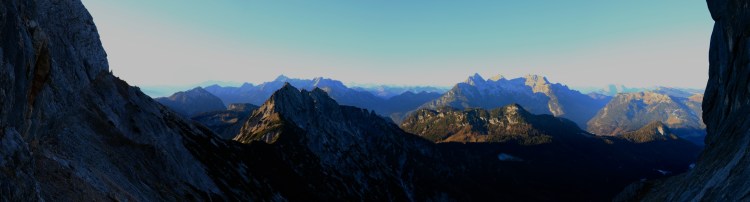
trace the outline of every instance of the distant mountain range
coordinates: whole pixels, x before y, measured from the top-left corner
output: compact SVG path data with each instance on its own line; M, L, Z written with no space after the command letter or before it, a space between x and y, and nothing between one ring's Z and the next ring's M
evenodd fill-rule
M703 98L703 94L692 94L674 89L667 89L663 88L655 91L651 91L635 93L622 93L618 94L601 110L587 123L587 131L601 135L617 135L634 131L654 121L658 121L662 122L671 128L678 135L699 145L703 145L703 139L705 135L705 126L702 119L701 103Z
M256 86L248 83L246 83L239 87L225 87L214 85L206 87L206 90L217 96L225 103L249 103L257 105L261 105L270 97L272 93L279 89L286 83L301 89L311 90L315 88L319 88L326 92L339 103L345 105L354 106L367 109L372 110L383 116L390 117L397 121L403 117L403 115L415 109L424 103L440 96L438 93L425 91L416 93L406 90L402 93L398 95L392 96L386 99L375 95L368 91L356 90L348 87L339 81L320 77L312 79L294 79L281 75L272 81L263 83Z
M656 87L649 91L633 93L618 93L613 97L597 93L583 94L562 84L549 82L545 76L529 75L519 78L508 79L500 75L485 80L480 74L475 74L442 94L426 91L414 93L406 88L391 88L405 93L385 98L377 96L370 92L348 87L339 81L320 77L312 79L294 79L281 75L274 80L257 85L247 83L239 87L224 87L216 85L209 86L204 89L199 87L185 92L179 92L167 98L157 98L156 100L189 118L202 113L225 110L217 103L220 99L224 104L235 103L246 103L260 106L277 90L287 83L299 88L309 90L320 88L339 103L371 110L399 124L404 118L420 108L434 110L446 107L459 109L474 108L492 109L516 103L534 114L547 114L571 120L580 127L598 135L619 135L637 130L654 121L660 121L670 127L676 135L702 146L705 132L700 115L702 96L699 90L662 87ZM620 91L642 90L638 89L612 86L612 89ZM215 132L223 134L225 130ZM224 134L228 137L233 135Z
M573 88L583 93L594 93L609 96L614 96L619 93L629 93L651 91L657 91L666 89L671 90L676 90L681 92L692 93L698 93L702 94L706 89L689 88L685 88L665 87L661 86L651 87L629 87L622 85L611 84L604 87L575 87Z
M422 108L435 109L448 106L459 109L470 108L477 108L492 109L515 103L519 104L532 113L537 114L549 114L570 119L580 126L585 126L586 122L601 108L606 104L608 98L597 98L583 94L558 83L554 84L549 82L545 77L534 75L528 75L522 78L508 79L502 76L496 76L486 80L476 73L463 82L458 84L439 98L423 105Z
M443 94L451 88L444 87L424 86L401 86L379 85L360 85L351 87L356 90L369 92L375 95L386 99L409 92L414 93L419 93L421 92Z

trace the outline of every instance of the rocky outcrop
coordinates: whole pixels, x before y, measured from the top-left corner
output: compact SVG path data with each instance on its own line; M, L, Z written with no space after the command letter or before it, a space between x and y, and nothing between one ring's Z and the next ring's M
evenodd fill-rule
M401 127L406 131L420 136L435 142L504 142L513 141L523 145L533 145L550 143L554 139L558 140L590 137L591 135L581 130L572 121L547 115L534 115L525 110L520 105L512 104L504 107L488 110L477 108L458 110L449 107L445 107L434 110L421 109L406 118Z
M750 111L749 101L748 82L750 78L750 47L750 11L747 7L747 2L739 0L707 0L708 7L715 22L711 42L709 56L709 79L703 101L703 118L707 128L706 147L692 170L682 175L663 180L634 185L621 194L618 200L671 201L746 201L750 195L750 188L746 180L750 174L748 147L750 143L750 121L747 117Z
M240 130L249 117L253 110L257 109L259 106L245 103L236 103L229 105L227 110L215 111L203 113L191 117L191 119L198 122L207 127L224 139L230 140L239 134Z
M221 99L217 97L200 87L196 87L196 88L186 91L176 93L168 97L156 98L155 100L185 117L191 117L202 113L222 110L226 109Z
M625 133L620 135L621 137L637 143L642 143L656 141L661 141L676 140L681 139L674 134L673 134L669 128L663 123L659 121L655 121L650 123L642 128L632 132Z

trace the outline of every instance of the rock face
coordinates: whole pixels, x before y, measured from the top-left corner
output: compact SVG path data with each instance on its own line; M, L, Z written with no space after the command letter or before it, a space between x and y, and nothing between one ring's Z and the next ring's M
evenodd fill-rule
M747 104L750 99L750 94L747 90L750 76L749 56L750 48L750 12L747 8L747 2L738 0L708 0L708 7L715 22L711 42L709 56L709 78L703 102L703 118L707 128L706 146L695 166L692 170L684 174L665 180L634 185L620 195L619 200L674 201L745 201L750 193L750 188L746 180L750 175L748 149L750 142L750 119L747 118L750 108Z
M646 92L632 93L622 93L618 94L588 122L588 131L599 135L618 135L629 132L635 131L655 121L663 122L679 136L697 144L702 145L705 134L705 126L701 117L701 103L689 98L700 94L687 97L678 97L650 91ZM671 92L676 93L679 91L672 91Z
M204 153L190 149L182 143L197 139L212 138L213 134L188 123L147 96L114 76L109 71L105 53L91 17L80 1L40 0L36 1L1 0L0 7L0 75L0 152L0 164L3 170L0 174L0 201L107 201L111 200L132 201L161 201L227 199L233 198L220 189L194 153Z
M198 122L207 127L224 139L231 140L240 132L240 130L249 117L253 110L257 109L259 106L245 103L237 103L233 104L230 104L227 110L215 111L203 113L191 117L191 119Z
M223 104L222 100L200 87L196 88L182 92L177 92L169 97L157 98L155 100L185 117L191 117L201 113L223 110L227 109Z
M510 104L517 103L532 113L537 114L548 114L569 119L581 126L585 126L586 122L600 109L605 105L606 101L593 98L570 89L566 86L559 84L552 84L545 77L534 75L528 75L524 77L509 80L502 76L497 76L486 80L476 73L464 82L458 84L452 89L439 98L422 106L423 108L434 109L447 106L459 109L468 108L479 108L492 109Z

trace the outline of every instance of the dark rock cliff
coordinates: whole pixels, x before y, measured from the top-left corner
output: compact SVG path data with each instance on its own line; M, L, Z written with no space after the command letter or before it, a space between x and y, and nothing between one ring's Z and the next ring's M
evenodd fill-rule
M196 155L208 153L209 146L186 146L186 143L216 139L215 135L204 128L190 124L110 73L106 56L91 16L79 0L0 0L0 87L0 178L0 201L164 201L209 200L213 198L231 199L231 193L217 184L218 178L209 173ZM239 174L230 170L227 175L238 179ZM244 195L235 198L249 198ZM232 162L225 157L224 162Z
M750 10L748 6L749 2L745 0L707 0L708 7L715 22L711 42L709 56L709 78L703 102L703 119L707 128L706 147L693 169L685 174L662 181L634 185L622 193L617 200L676 201L690 201L694 200L709 201L745 201L750 200L750 187L747 180L750 175L750 155L748 155L750 140L750 120L748 116L750 112L750 88L748 84L750 80Z

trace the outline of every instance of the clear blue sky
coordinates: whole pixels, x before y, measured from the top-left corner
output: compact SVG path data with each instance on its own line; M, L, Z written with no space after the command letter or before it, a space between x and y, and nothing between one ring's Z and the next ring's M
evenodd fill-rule
M518 76L529 73L546 75L552 81L577 86L601 86L612 83L634 86L655 86L704 87L707 77L707 51L713 23L707 10L705 0L657 0L603 1L599 0L469 1L332 1L158 0L83 0L98 26L114 73L134 85L181 85L213 80L257 83L273 79L280 74L303 78L322 76L341 80L347 83L362 83L451 85L476 72L489 77L495 74Z

